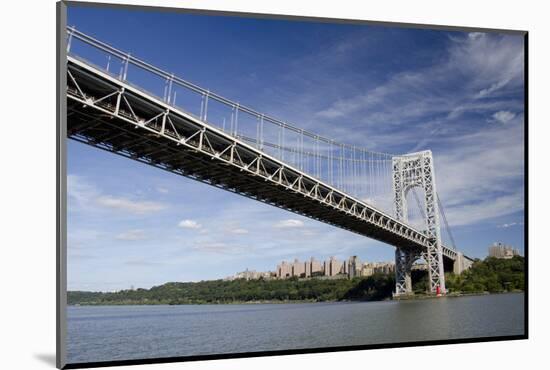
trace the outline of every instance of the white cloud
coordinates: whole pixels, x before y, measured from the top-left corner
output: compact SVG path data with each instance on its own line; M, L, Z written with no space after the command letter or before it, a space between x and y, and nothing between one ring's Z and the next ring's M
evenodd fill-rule
M201 229L202 225L197 222L193 220L187 219L183 220L178 224L179 227L189 229Z
M509 80L505 79L491 84L488 88L485 88L479 91L477 95L477 98L481 98L485 97L502 88L508 84Z
M435 169L438 192L442 199L451 226L471 224L524 210L523 181L524 172L523 117L515 117L508 126L496 126L490 130L450 139L444 143L454 149L439 153L435 152Z
M145 232L143 230L139 229L132 229L134 230L129 230L116 235L115 239L120 240L131 241L142 240L146 238Z
M478 32L470 32L468 35L469 39L474 40L480 38L484 36L484 33Z
M516 114L512 112L508 111L499 111L495 113L492 116L495 120L503 124L508 122L515 118Z
M500 36L481 33L473 33L464 38L451 38L446 55L440 62L419 70L405 71L391 75L387 80L375 86L368 86L362 91L350 90L350 94L339 97L318 111L316 115L331 122L331 136L336 139L349 140L349 126L340 131L336 121L344 119L355 123L379 149L388 150L384 146L408 143L405 139L418 142L418 131L427 132L425 117L430 116L431 125L438 127L445 125L447 130L453 128L444 121L455 120L462 115L469 112L487 114L491 111L506 109L507 104L517 104L508 100L495 100L481 99L488 97L497 97L501 90L519 88L523 83L523 46L521 37ZM418 120L422 120L425 126L418 130L411 130L409 138L395 136L407 131L407 124L417 128ZM399 132L389 132L399 125ZM447 117L442 119L433 119L434 116ZM355 140L362 140L361 135L357 135Z
M496 226L499 228L507 228L515 226L520 226L524 224L523 222L512 222L510 223L506 223Z
M472 89L476 89L478 92L475 98L483 98L497 94L504 88L514 88L522 85L524 68L523 39L519 37L481 33L476 33L474 37L455 41L450 51L452 66L458 73L467 78L466 82Z
M96 200L97 204L103 207L115 209L129 212L135 214L146 214L150 213L157 212L166 208L166 206L162 203L151 201L141 201L133 200L126 198L105 195L97 198Z
M318 235L318 232L312 229L306 229L302 231L302 235L306 237L314 237Z
M524 210L524 202L523 193L517 192L518 193L498 197L482 201L472 204L465 204L452 207L445 211L451 227L456 226L474 224L478 222L506 215Z
M192 248L198 251L203 252L221 254L231 254L240 253L246 250L250 252L251 248L245 248L238 246L228 244L221 242L205 242L203 243L198 243Z
M95 185L88 182L85 177L72 174L67 175L67 190L69 211L79 209L87 211L97 210L98 207L103 208L114 209L140 215L147 214L163 210L168 207L163 203L153 201L135 200L127 198L103 194Z
M289 219L285 220L282 220L273 225L277 228L299 228L304 227L304 225L303 221L294 219Z

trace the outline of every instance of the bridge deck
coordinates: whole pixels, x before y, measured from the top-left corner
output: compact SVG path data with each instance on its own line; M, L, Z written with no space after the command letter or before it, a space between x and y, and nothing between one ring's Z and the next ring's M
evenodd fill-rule
M67 136L72 139L230 191L399 247L423 250L427 242L425 234L379 210L338 190L303 172L284 163L185 112L168 105L159 99L74 57L68 57L67 96L68 117ZM446 258L454 261L457 251L444 246L443 253Z

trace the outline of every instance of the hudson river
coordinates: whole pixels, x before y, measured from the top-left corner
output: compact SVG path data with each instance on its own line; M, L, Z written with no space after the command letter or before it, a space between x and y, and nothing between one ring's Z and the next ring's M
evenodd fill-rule
M524 294L501 294L424 300L351 303L206 305L158 306L68 306L68 363L210 354L340 346L496 336L523 334Z

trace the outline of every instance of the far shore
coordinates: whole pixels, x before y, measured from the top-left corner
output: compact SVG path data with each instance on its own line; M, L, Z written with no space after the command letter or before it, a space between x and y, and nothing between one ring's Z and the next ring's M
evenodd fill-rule
M494 295L503 294L512 294L525 293L521 290L512 290L514 291L492 292L455 292L440 296L428 294L415 294L398 297L379 299L349 300L327 300L323 301L311 300L265 300L221 302L201 302L175 303L154 301L146 302L141 301L139 302L99 302L98 303L90 302L71 304L67 304L72 307L79 306L150 306L171 305L176 306L183 305L251 305L284 304L300 304L331 303L351 303L374 302L410 300L421 300L443 298L452 298L474 296Z

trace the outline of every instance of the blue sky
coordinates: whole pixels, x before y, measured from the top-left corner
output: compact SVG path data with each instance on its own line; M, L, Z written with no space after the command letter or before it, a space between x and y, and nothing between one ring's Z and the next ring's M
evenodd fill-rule
M437 185L459 249L474 257L485 257L489 245L498 240L523 250L524 192L523 41L521 36L303 22L189 15L69 6L68 24L201 86L293 124L340 141L378 151L402 154L430 148L434 153ZM387 245L93 148L68 141L68 287L72 290L111 290L158 285L168 281L193 281L223 277L245 269L272 270L281 259L358 256L367 261L393 260L393 249Z

